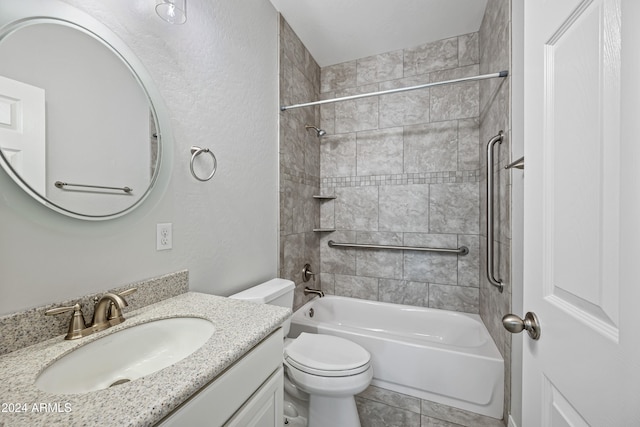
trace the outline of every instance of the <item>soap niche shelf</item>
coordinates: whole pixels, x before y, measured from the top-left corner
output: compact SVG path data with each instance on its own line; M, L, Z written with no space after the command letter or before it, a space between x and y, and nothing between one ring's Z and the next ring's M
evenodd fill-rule
M321 201L328 200L332 200L338 198L334 195L313 195L313 198ZM314 231L312 232L332 232L337 230L334 228L316 228L312 230Z

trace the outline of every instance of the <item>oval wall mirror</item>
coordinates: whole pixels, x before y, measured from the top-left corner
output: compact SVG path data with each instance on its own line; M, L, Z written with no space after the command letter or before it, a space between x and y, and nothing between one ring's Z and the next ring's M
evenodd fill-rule
M96 220L117 217L137 207L150 192L158 175L161 150L156 112L145 87L129 61L103 38L83 27L64 20L52 18L35 18L17 21L3 28L0 37L0 164L16 183L36 199L56 211L78 218Z

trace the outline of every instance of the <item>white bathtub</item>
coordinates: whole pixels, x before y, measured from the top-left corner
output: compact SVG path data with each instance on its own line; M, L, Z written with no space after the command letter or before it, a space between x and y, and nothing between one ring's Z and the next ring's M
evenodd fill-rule
M301 332L320 333L343 337L359 344L371 353L374 373L373 385L450 406L500 419L503 411L504 361L478 315L335 296L314 299L296 311L292 317L290 337L297 337Z

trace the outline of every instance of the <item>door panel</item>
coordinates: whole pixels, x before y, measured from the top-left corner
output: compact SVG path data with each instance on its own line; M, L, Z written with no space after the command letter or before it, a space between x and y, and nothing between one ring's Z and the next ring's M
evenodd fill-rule
M18 173L31 188L42 195L46 195L46 158L45 135L45 91L40 88L0 76L0 149L6 160L13 170Z
M524 311L536 312L541 324L541 338L536 342L525 337L523 353L523 426L640 426L640 340L634 326L640 294L640 149L639 132L640 108L640 51L637 46L640 11L638 0L526 0L525 5L524 124L526 169L525 173L524 264Z
M546 256L543 262L545 296L561 310L575 317L584 324L615 340L617 336L618 308L618 273L617 269L619 225L617 219L619 215L619 171L620 32L618 1L597 0L584 2L559 25L559 29L544 45L544 106L543 155L545 207L544 213L545 249Z

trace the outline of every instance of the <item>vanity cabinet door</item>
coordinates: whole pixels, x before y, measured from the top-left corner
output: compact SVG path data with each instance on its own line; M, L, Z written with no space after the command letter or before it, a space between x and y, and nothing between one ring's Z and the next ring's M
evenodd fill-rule
M281 366L267 381L243 406L224 427L280 427L283 422L283 369Z
M283 417L283 382L282 378L283 340L282 328L272 334L237 361L207 386L199 391L156 425L156 427L219 427L238 419L255 419L257 424L246 424L242 422L232 425L241 426L255 425L262 427L276 424L262 424L262 417L268 418L269 411L275 411L275 418L279 419L278 427L282 425ZM280 393L276 395L276 382Z

